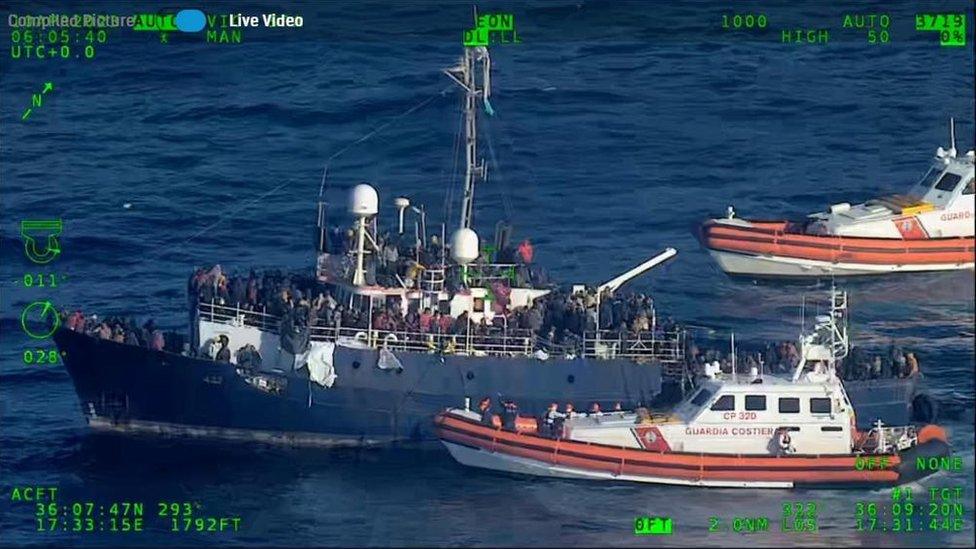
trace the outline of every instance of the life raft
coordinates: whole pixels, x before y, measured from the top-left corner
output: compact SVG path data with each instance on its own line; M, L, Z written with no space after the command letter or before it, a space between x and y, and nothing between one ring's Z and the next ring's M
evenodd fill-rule
M874 265L898 264L903 265L972 264L976 255L974 236L941 238L903 239L805 234L797 224L786 221L749 221L747 225L736 225L710 220L701 225L699 237L705 247L713 250L760 256L771 256L836 263L850 263Z
M929 424L918 431L918 444L901 453L846 455L814 455L792 454L777 456L762 456L654 451L540 436L535 429L504 430L497 424L490 426L447 410L435 417L437 435L459 461L457 449L478 452L467 464L495 469L542 475L706 486L823 487L892 486L916 480L933 472L916 466L916 459L945 458L949 453L946 433L939 427Z

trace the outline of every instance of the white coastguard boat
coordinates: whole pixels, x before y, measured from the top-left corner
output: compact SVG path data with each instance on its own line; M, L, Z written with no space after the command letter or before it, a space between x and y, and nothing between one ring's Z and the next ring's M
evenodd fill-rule
M950 150L938 148L933 166L908 194L879 198L855 205L846 202L832 205L827 212L813 213L804 222L747 220L736 217L731 206L727 218L710 220L701 225L699 237L702 243L724 271L728 274L779 277L793 277L879 274L897 272L942 271L974 268L974 219L974 150L958 158L955 146L954 123L950 120Z
M780 378L753 371L752 375L727 378L714 374L668 415L654 416L643 410L568 417L549 428L548 422L519 417L512 430L503 428L498 420L467 409L450 409L435 418L439 437L456 460L465 465L531 475L701 486L773 488L896 485L912 481L932 473L931 461L947 458L949 451L945 430L935 425L889 427L878 421L869 432L856 430L855 411L835 370L835 363L846 354L846 330L839 327L837 311L844 308L835 306L830 315L820 316L813 332L801 337L801 359L792 378ZM834 292L834 304L846 305L846 295Z

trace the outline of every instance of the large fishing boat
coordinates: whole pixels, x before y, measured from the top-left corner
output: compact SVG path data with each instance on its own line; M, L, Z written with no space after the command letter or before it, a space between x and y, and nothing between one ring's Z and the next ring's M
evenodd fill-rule
M490 57L486 48L466 48L458 66L443 71L462 91L464 183L460 222L448 240L444 224L438 244L429 236L425 209L401 195L392 201L398 214L392 228L400 257L409 256L405 268L391 267L389 241L384 245L379 220L380 199L375 187L364 183L353 186L345 213L330 210L320 193L316 239L317 263L303 277L318 291L329 292L342 307L360 312L361 324L304 325L294 312L244 308L191 292L188 349L177 345L159 350L129 345L63 327L54 334L89 425L98 430L205 436L313 445L366 445L434 438L432 417L465 397L500 396L518 401L524 411L541 413L552 400L631 406L651 403L662 391L662 379L686 381L683 331L677 327L662 328L651 305L644 330L601 329L602 321L561 340L509 323L512 311L543 305L556 291L525 258L512 253L511 227L499 224L491 247L481 245L473 223L475 185L487 178L487 168L478 151L477 121L482 109L490 113ZM595 300L596 312L627 282L677 254L669 248L607 282L575 285L558 291ZM392 329L377 317L388 310L412 313L431 309L463 325L460 331ZM851 396L877 405L870 416L904 415L913 391L901 384L889 391L869 388ZM216 341L232 350L248 348L262 356L260 368L242 361L239 353L219 361L212 351ZM354 220L349 232L335 231L329 219L347 214Z
M747 376L712 376L669 413L617 412L567 416L553 410L542 420L526 417L509 419L507 426L488 410L478 413L467 408L447 410L436 417L439 437L455 459L465 465L530 475L718 487L776 488L896 485L914 481L937 471L950 452L945 431L936 425L890 427L878 420L870 430L858 431L854 408L836 372L836 363L843 358L845 336L832 315L822 318L813 332L802 338L802 358L791 379L754 372Z
M950 120L950 149L938 148L934 162L927 173L907 194L884 197L853 205L847 202L831 205L828 211L812 214L803 222L747 220L737 217L731 205L726 218L708 220L700 229L700 239L724 272L735 275L783 277L811 277L973 269L976 252L974 245L974 150L957 157L954 123Z
M465 169L460 223L448 241L443 225L438 246L429 240L425 210L401 195L392 201L397 210L396 240L409 240L410 267L404 272L384 266L381 252L378 193L369 183L352 187L346 212L355 220L348 243L327 221L334 213L321 198L318 205L317 264L308 277L343 306L361 312L369 321L363 326L297 326L279 314L244 309L217 301L201 302L192 294L190 350L189 354L122 344L62 328L55 335L90 426L98 429L280 441L295 444L358 445L433 438L431 419L436 412L466 396L499 395L518 399L528 409L542 409L553 398L590 402L650 402L661 392L663 371L676 376L684 362L681 330L660 330L654 310L649 311L650 329L623 338L618 331L590 330L568 343L538 337L535 332L506 324L510 312L546 298L556 286L541 282L536 268L523 260L499 262L491 256L512 250L510 225L498 225L493 246L482 246L473 227L475 185L487 178L487 168L478 151L478 118L482 107L490 113L490 57L486 47L466 48L459 64L443 72L461 88ZM393 308L405 313L429 309L466 322L469 328L457 333L393 330L374 322L377 311ZM566 292L587 292L597 299L610 297L622 284L676 255L676 250L667 249L605 284L576 285ZM263 359L259 370L242 367L235 355L227 362L216 361L208 354L214 342L224 340L234 349L251 344ZM486 324L494 328L490 334L472 328ZM408 214L414 217L412 230L404 230Z

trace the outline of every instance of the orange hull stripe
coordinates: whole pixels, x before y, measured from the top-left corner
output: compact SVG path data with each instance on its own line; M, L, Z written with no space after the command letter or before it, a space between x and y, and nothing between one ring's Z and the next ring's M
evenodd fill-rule
M976 257L976 239L969 237L909 240L877 238L857 238L833 236L817 236L784 232L785 223L778 225L767 223L757 227L730 227L709 222L702 227L702 239L705 246L716 250L761 255L772 255L832 262L843 262L877 264L897 263L902 264L961 263L973 262Z
M551 465L560 465L619 474L629 474L687 479L776 481L789 482L891 482L898 479L898 473L893 469L902 462L898 455L889 455L887 469L857 469L855 456L805 457L720 456L700 454L662 453L561 440L548 439L490 428L463 420L441 415L437 419L440 437L445 440L500 453L531 459Z

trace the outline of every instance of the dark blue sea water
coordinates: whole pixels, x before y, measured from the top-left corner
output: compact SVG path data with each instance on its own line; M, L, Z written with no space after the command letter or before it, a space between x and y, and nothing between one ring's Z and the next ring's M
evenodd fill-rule
M962 487L962 532L859 532L855 527L856 502L890 502L890 492L798 492L706 490L519 478L462 468L440 450L300 451L242 445L93 436L85 427L69 378L61 368L23 364L21 356L31 343L18 329L19 310L38 295L90 312L153 316L168 327L183 327L186 274L197 265L308 267L313 259L311 232L323 166L329 160L327 198L342 204L345 190L362 179L376 184L388 223L393 221L392 197L404 194L427 206L432 226L459 211L452 145L458 124L456 92L435 98L406 117L396 118L449 85L441 70L459 57L461 30L471 26L471 5L463 3L310 3L197 4L211 13L287 11L305 17L301 30L245 30L243 44L216 45L179 35L162 45L153 33L112 31L93 59L15 60L0 52L0 266L2 270L0 366L0 543L368 545L792 545L971 545L973 537L974 273L896 277L843 283L852 293L855 341L884 347L892 337L919 353L928 385L949 416L945 423L964 468L913 486L919 498L931 487ZM476 226L488 235L496 220L507 217L535 243L538 260L563 282L604 281L668 245L680 250L677 259L635 284L678 320L753 339L793 339L802 295L817 296L824 286L732 281L719 272L692 237L691 226L733 204L741 215L764 218L801 215L832 203L903 191L923 173L937 145L947 146L947 117L955 116L961 151L974 147L972 2L925 3L738 2L736 11L767 14L765 32L723 31L724 3L557 2L481 4L481 11L512 11L522 44L492 46L495 117L485 123L491 178L477 190ZM33 505L9 502L14 485L57 485L64 501L143 501L154 517L156 501L194 501L206 515L242 517L239 533L174 534L158 519L139 534L36 532ZM34 268L24 260L18 232L21 218L63 218L62 258L44 271L67 275L59 287L42 294L17 282ZM968 11L970 44L962 48L939 48L936 35L913 30L918 11ZM783 503L816 501L820 506L818 533L780 533ZM890 14L890 44L868 45L866 30L840 29L845 14ZM2 46L12 43L7 14L95 11L91 4L13 3L3 15ZM729 524L735 516L770 517L772 533L709 533L712 516ZM638 515L671 515L676 534L656 541L631 535ZM825 46L780 44L781 29L830 28L830 42ZM20 117L45 80L56 87L27 122ZM99 13L138 12L132 5L97 3ZM349 144L383 125L381 133L348 149Z

